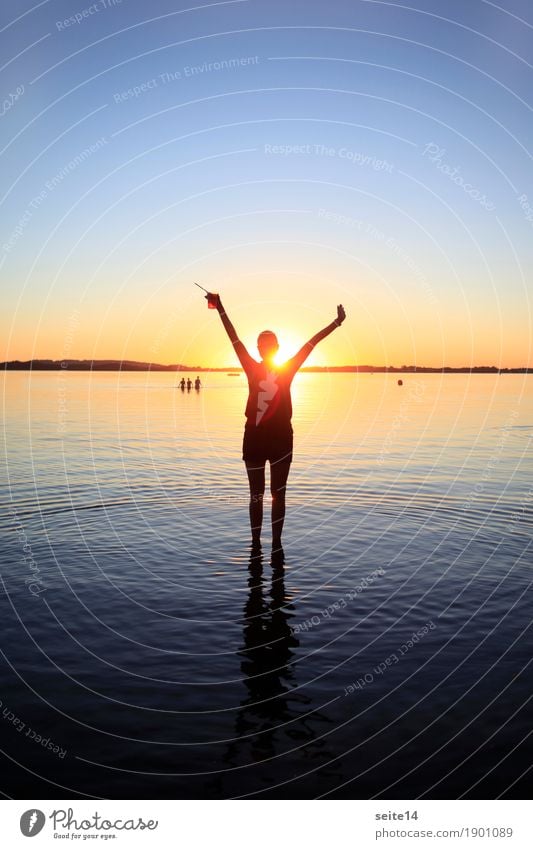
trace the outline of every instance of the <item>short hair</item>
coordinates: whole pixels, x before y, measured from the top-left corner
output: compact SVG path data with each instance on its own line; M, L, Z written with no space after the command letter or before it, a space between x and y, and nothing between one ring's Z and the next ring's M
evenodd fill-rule
M260 339L267 336L272 337L278 342L276 334L273 331L269 330L264 330L259 334L258 339L258 343Z

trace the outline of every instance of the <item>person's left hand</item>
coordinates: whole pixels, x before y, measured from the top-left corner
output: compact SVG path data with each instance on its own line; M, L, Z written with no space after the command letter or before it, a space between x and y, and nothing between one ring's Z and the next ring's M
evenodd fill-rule
M337 306L337 318L336 320L339 326L340 326L346 317L346 313L341 303L340 305Z

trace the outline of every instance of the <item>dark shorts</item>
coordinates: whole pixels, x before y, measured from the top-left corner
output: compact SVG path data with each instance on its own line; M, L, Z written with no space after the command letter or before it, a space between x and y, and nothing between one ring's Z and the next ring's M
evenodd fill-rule
M291 426L280 428L264 428L246 425L244 433L242 459L247 463L264 464L267 460L271 463L284 462L292 463L293 439L293 431Z

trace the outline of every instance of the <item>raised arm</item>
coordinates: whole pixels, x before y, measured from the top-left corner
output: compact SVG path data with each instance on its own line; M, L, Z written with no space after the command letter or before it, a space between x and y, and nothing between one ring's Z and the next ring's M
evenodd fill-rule
M337 310L337 316L332 322L317 333L309 340L302 347L295 356L288 360L287 366L295 372L300 368L318 342L325 338L341 325L346 316L344 309L342 305L338 305Z
M205 297L210 301L216 303L216 308L218 311L225 330L234 348L238 358L246 373L256 363L250 355L244 345L238 337L237 333L232 323L227 315L223 306L219 295L210 293Z

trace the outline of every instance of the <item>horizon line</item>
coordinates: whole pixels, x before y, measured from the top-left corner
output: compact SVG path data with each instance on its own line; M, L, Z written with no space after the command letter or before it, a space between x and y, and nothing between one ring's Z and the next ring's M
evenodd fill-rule
M191 372L195 371L212 372L240 373L244 371L241 366L207 366L176 363L165 364L148 361L113 358L59 359L35 358L28 360L11 360L0 363L0 368L5 371L28 370L82 370L90 371L97 370L120 371L154 371ZM408 372L412 373L428 371L437 372L466 372L482 370L489 373L502 372L510 372L529 373L533 367L527 366L475 365L451 366L441 365L437 366L412 364L406 365L342 364L344 365L314 366L303 366L299 371L308 372Z

